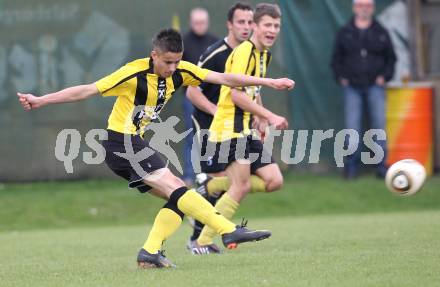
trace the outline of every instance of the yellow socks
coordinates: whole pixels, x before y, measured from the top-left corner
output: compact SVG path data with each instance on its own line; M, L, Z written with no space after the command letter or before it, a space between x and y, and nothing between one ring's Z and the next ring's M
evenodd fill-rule
M207 191L209 195L214 196L218 196L221 192L226 191L228 190L230 186L230 182L227 176L220 176L218 177L213 177L207 184Z
M222 191L226 191L228 190L230 186L230 182L227 176L221 176L219 177L213 177L207 184L207 191L209 195L214 196L218 196ZM261 178L255 175L252 175L250 179L251 183L251 188L250 192L252 193L261 192L266 192L265 183Z
M226 193L216 202L215 208L226 218L231 219L235 213L239 206L239 203L234 200ZM215 177L208 182L208 192L210 195L214 195L219 192L229 189L230 183L228 177ZM217 232L205 225L197 240L198 244L203 245L208 245L213 243L213 240L217 233ZM266 192L265 183L261 178L253 174L250 179L251 183L251 193L262 192Z
M175 212L175 211L168 208L162 208L159 212L156 217L152 228L149 234L148 238L143 247L146 251L150 253L155 254L160 250L162 245L164 241L176 231L182 222L182 216Z
M143 247L146 251L152 254L156 254L161 248L163 242L175 232L181 224L184 214L186 214L198 220L211 228L214 234L220 234L231 233L236 229L235 224L227 219L199 194L193 190L189 190L185 187L181 187L172 193L168 202L158 213L155 219L153 226ZM239 204L234 201L228 196L223 196L217 204L228 217L232 217Z
M259 177L255 175L251 175L250 182L251 180L251 188L250 192L252 193L261 192L266 192L265 182Z
M206 200L199 194L193 190L186 190L186 188L181 188L174 191L171 195L170 199L177 203L177 207L185 214L192 217L209 226L214 229L216 233L221 234L233 232L236 228L234 223L233 223L227 219L222 215Z
M229 219L232 218L238 208L239 204L239 203L234 200L226 193L218 200L218 201L215 207L224 217ZM217 233L216 231L211 228L207 226L205 226L202 231L198 239L197 240L198 244L203 245L213 244L213 240Z

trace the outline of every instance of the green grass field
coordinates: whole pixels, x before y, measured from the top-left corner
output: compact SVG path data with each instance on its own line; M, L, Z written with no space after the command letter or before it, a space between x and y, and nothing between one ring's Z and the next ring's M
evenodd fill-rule
M122 181L98 181L2 185L0 192L0 286L236 286L440 286L440 177L430 179L420 193L408 198L395 197L386 191L382 181L367 177L351 182L346 182L336 177L307 175L289 175L283 191L277 193L252 195L247 198L236 218L237 223L245 215L251 228L269 228L274 233L270 239L257 243L241 245L238 250L228 251L221 255L201 257L189 255L184 246L190 231L187 223L165 244L166 254L179 268L171 270L137 270L135 260L138 249L142 245L154 215L162 204L159 200L127 190Z

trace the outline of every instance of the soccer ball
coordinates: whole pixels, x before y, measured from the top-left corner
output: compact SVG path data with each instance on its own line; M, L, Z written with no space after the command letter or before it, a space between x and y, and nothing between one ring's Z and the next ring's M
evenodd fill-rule
M387 188L392 192L401 196L409 196L419 191L423 184L425 180L426 176L426 172L424 167L417 161L413 159L405 159L397 162L390 166L386 174L385 181Z

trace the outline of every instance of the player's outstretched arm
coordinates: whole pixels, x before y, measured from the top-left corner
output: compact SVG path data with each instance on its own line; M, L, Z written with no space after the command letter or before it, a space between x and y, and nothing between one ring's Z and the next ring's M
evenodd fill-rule
M260 117L267 120L269 124L273 125L278 129L285 129L288 127L288 123L286 119L273 113L267 109L251 100L244 92L236 89L231 89L231 96L233 103L242 109Z
M94 82L93 84L75 86L67 88L57 92L48 94L38 97L31 94L27 94L17 93L20 103L27 112L32 109L36 109L46 105L64 103L75 102L83 100L98 94L99 92Z
M245 75L241 74L221 73L211 71L206 75L205 81L210 83L217 84L225 85L231 87L259 86L264 86L273 88L279 90L292 90L295 84L293 80L286 78L273 79L271 78L263 78Z
M194 106L195 106L199 109L209 114L214 115L217 109L217 106L208 100L208 99L202 92L199 87L188 86L186 94L186 96Z

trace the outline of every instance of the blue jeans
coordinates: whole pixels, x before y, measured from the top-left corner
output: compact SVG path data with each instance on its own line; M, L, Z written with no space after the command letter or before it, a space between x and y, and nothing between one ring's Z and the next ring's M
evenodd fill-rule
M345 128L349 129L353 129L357 131L359 135L359 142L361 143L363 138L362 131L362 122L364 106L366 104L369 116L369 120L368 129L380 129L385 130L385 91L383 86L374 85L363 88L354 87L349 85L350 86L343 87L345 110ZM360 144L354 154L346 157L345 166L346 175L353 176L358 173L360 162L360 157L362 145ZM383 176L386 170L385 164L386 156L386 141L375 140L381 146L384 151L385 155L382 161L377 166L377 173Z
M183 153L184 160L183 173L184 171L183 178L184 180L193 181L195 177L191 159L191 151L193 139L194 131L189 133L185 139L184 146L184 155ZM194 108L190 101L183 95L183 106L184 118L185 130L192 129L192 120L191 116L194 110Z

